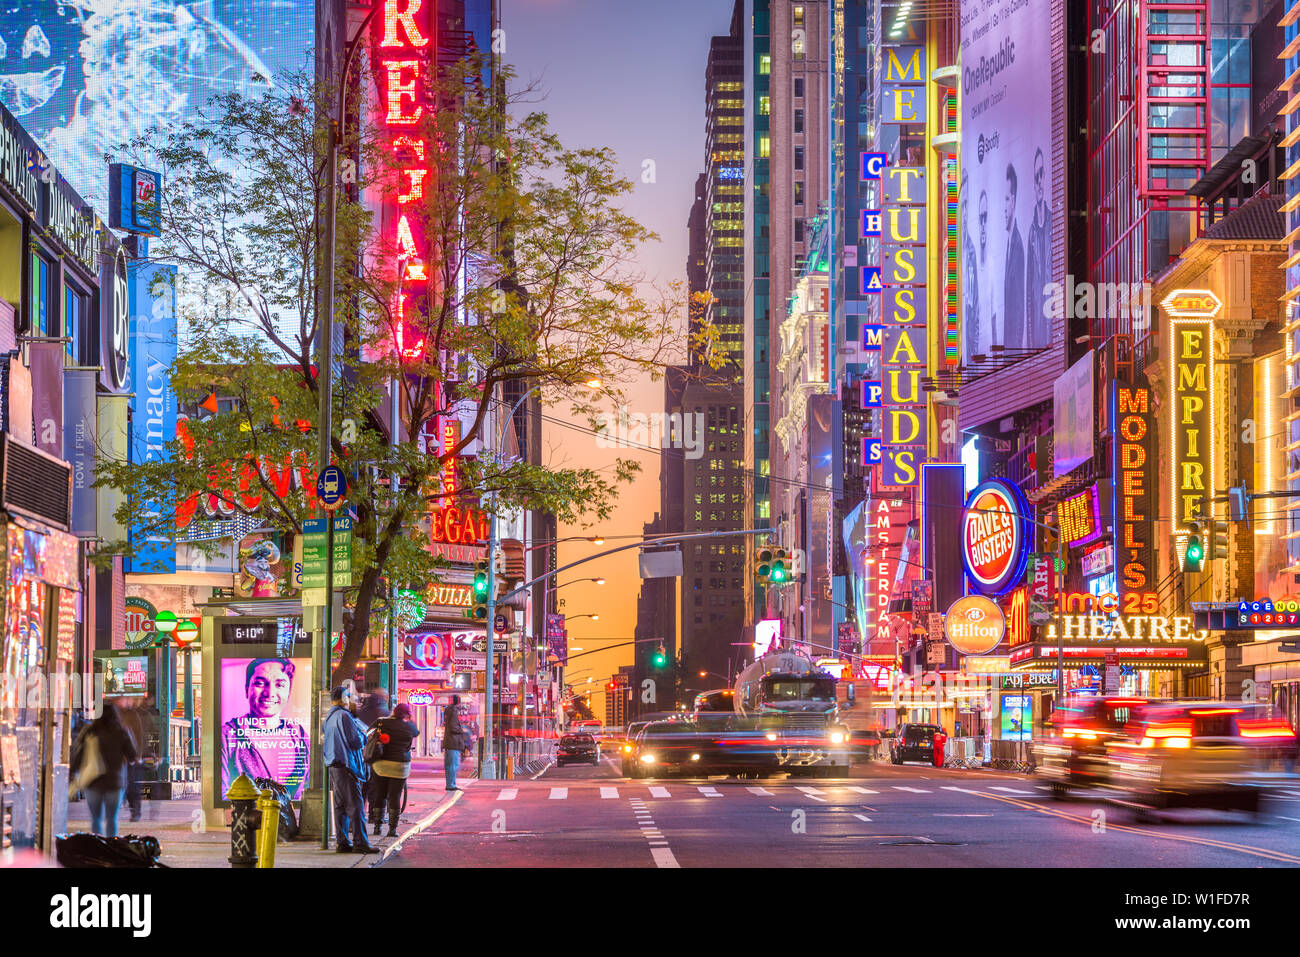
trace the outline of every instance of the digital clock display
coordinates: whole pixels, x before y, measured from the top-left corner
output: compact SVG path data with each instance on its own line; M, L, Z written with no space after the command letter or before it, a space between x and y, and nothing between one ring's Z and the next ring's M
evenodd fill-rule
M279 627L276 621L265 621L267 622L221 623L221 644L276 644L279 632Z

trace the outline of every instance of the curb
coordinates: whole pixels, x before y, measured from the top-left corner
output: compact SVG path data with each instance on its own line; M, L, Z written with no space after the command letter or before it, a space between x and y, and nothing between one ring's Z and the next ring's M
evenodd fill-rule
M465 795L463 790L455 791L449 800L445 800L427 816L414 825L383 850L378 859L368 866L375 867L380 866L399 850L403 843L409 838L423 832L434 823Z

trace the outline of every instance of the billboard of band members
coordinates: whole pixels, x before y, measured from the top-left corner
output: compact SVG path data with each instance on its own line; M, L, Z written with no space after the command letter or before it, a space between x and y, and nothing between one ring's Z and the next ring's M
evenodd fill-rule
M309 735L311 684L311 658L225 658L220 663L220 686L221 717L219 752L221 776L220 794L223 800L232 782L243 772L252 779L269 778L285 786L291 799L300 799L307 786L310 763Z
M963 0L961 5L962 135L960 198L964 363L998 345L1010 350L1046 348L1053 334L1045 308L1048 284L1055 281L1052 247L1054 233L1063 227L1052 170L1052 96L1042 80L1052 76L1049 0L1027 0L1008 6L1001 0Z

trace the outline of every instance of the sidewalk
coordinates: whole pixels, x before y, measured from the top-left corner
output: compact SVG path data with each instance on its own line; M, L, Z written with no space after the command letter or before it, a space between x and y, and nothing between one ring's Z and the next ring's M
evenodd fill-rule
M171 868L230 868L230 827L206 827L198 795L175 800L143 801L141 821L131 822L125 800L119 815L118 830L121 835L151 835L158 839L162 852L159 861ZM408 786L407 807L400 817L398 838L388 838L386 824L378 838L372 834L373 828L368 826L367 833L371 842L382 853L362 854L341 854L332 849L321 851L318 838L278 843L276 851L276 867L359 868L374 866L385 856L382 852L397 843L443 805L449 805L458 795L445 792L442 761L440 757L414 759ZM89 830L89 815L86 801L69 803L68 832ZM461 771L461 781L472 780L474 775Z

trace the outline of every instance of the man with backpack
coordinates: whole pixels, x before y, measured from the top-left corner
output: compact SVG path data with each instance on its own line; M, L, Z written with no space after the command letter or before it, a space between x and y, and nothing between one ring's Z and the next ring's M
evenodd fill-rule
M370 774L363 757L367 729L354 717L355 697L347 687L334 687L331 696L333 705L325 720L323 728L323 756L328 772L333 800L336 829L337 851L341 853L368 853L376 851L366 837L362 786Z

